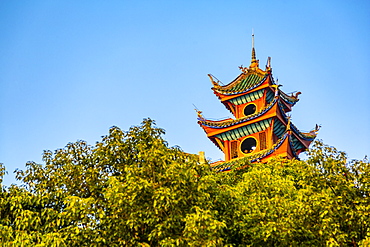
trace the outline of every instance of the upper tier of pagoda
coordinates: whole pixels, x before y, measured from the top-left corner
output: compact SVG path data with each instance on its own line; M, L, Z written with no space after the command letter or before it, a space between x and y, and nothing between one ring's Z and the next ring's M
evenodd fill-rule
M233 114L237 118L234 110L232 106L239 105L256 99L262 97L264 88L272 88L268 93L269 100L271 100L276 92L284 102L285 106L284 108L286 112L289 112L299 99L298 98L299 93L288 95L279 89L280 85L276 84L272 76L271 60L269 56L265 71L259 68L259 61L255 59L255 53L253 47L252 59L249 67L240 66L239 68L241 72L233 81L226 85L221 85L221 82L211 74L208 75L213 85L212 89L221 101Z
M233 114L234 118L230 118L216 121L205 119L198 110L198 122L212 142L225 153L225 162L232 160L248 158L253 161L257 161L265 160L273 156L281 156L289 158L298 158L298 154L306 150L317 135L318 126L313 130L309 132L300 132L297 127L291 123L290 118L287 114L298 101L298 96L300 92L288 95L279 88L282 86L275 82L272 75L271 60L269 57L267 63L265 70L259 69L259 60L256 59L256 55L254 47L254 38L252 35L252 56L250 66L246 67L240 66L241 73L231 82L226 85L222 85L218 79L209 74L209 76L213 85L212 90L229 111Z

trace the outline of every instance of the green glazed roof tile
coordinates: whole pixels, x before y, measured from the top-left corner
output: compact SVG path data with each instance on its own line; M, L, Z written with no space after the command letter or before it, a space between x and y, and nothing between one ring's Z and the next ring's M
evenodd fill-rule
M249 74L246 78L242 79L235 83L235 85L231 86L233 83L232 81L229 85L213 89L216 91L225 94L232 94L245 92L253 88L261 83L267 78L268 74L263 75L265 76L260 76L256 74Z
M256 123L245 126L232 130L214 136L224 141L229 140L227 141L235 140L241 137L245 136L262 131L269 127L271 124L271 118L256 122Z

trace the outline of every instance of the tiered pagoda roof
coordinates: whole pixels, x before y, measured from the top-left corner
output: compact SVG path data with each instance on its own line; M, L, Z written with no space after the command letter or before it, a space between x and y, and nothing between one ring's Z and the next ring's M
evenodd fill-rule
M216 121L205 119L198 111L198 122L212 142L225 153L225 158L226 162L218 162L213 168L220 171L227 169L236 161L245 160L250 160L251 162L264 161L273 156L283 156L291 159L298 158L298 154L306 150L317 135L318 125L313 131L306 133L299 131L298 128L291 123L290 118L287 114L298 101L298 97L299 93L289 95L280 90L280 86L273 79L269 57L265 70L259 69L259 61L256 60L254 47L252 47L252 59L249 67L240 66L241 73L231 82L226 85L221 85L221 82L213 76L209 74L209 76L213 85L212 89L216 95L225 106L235 117ZM249 150L243 150L244 146L248 144L243 144L247 138L255 140L256 145Z

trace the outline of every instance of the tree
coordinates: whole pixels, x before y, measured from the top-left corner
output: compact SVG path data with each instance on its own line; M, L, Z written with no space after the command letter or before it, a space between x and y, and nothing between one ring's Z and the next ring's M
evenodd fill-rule
M164 130L154 127L153 120L145 119L141 126L131 128L127 133L116 127L111 128L108 135L94 146L90 146L82 141L70 143L63 149L44 152L43 158L45 166L29 162L25 171L17 171L17 178L24 183L24 188L13 186L2 195L10 199L3 203L2 212L5 217L1 224L1 240L10 246L23 244L37 246L100 246L104 245L117 246L127 245L131 246L142 245L154 246L159 245L221 245L222 241L219 231L225 225L216 219L209 199L216 186L208 165L198 163L197 156L184 153L177 147L169 147L162 137Z
M43 157L45 164L28 163L25 171L17 171L17 179L23 184L2 189L0 196L0 240L3 246L314 246L365 245L370 242L369 218L370 206L369 196L370 166L368 161L349 161L344 153L317 141L309 152L307 161L275 159L265 164L236 164L231 172L214 173L208 164L200 164L196 155L184 153L179 147L170 147L163 138L164 130L156 127L153 120L145 119L140 126L132 127L126 132L114 126L109 130L109 134L93 146L81 141L70 143L64 148L54 152L45 151ZM5 171L0 165L0 174Z
M269 246L320 246L324 245L333 246L345 245L356 246L362 241L368 243L370 203L369 194L370 165L368 161L349 161L344 153L317 141L309 152L307 161L303 161L279 159L272 160L265 164L249 164L245 169L239 170L237 166L233 171L225 174L229 182L224 180L222 186L224 199L217 208L221 209L221 221L227 224L225 234L226 242L236 245ZM240 167L246 167L243 162ZM227 205L223 202L233 202Z

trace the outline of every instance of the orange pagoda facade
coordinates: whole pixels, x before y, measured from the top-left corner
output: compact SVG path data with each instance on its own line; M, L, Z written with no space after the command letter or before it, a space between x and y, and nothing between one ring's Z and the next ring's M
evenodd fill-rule
M217 121L205 119L202 115L202 111L198 111L198 122L205 132L207 136L216 146L222 150L225 156L225 161L216 162L212 165L216 171L222 171L229 170L235 161L242 159L246 159L252 162L265 162L270 158L274 156L281 156L289 159L298 158L299 154L307 149L316 136L319 129L317 125L315 129L307 133L302 132L292 123L288 114L297 102L299 93L288 95L281 90L279 85L274 81L269 56L265 70L259 69L259 60L256 59L254 44L252 44L252 56L250 67L239 66L241 72L233 81L226 85L221 85L219 81L213 76L209 74L209 76L213 85L212 89L214 93L230 112L235 117ZM255 39L252 35L252 43Z

